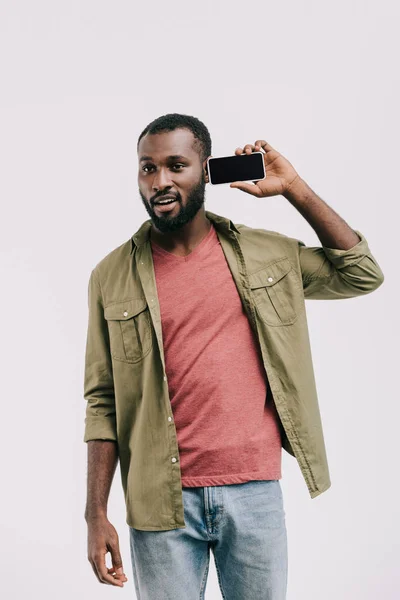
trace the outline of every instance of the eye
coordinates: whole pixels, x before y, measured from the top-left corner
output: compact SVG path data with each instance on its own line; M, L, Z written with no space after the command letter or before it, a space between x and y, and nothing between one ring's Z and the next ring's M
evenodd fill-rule
M185 165L180 163L176 163L176 164L171 165L171 168L178 168L180 171L180 168L185 167ZM145 169L151 169L155 166L153 165L148 165L150 164L142 166L142 170L145 172L149 172Z

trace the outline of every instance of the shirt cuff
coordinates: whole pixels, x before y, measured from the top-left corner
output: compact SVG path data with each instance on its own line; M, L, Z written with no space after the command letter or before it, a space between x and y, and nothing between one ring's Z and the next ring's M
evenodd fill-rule
M360 231L354 230L361 239L355 246L346 250L342 249L335 249L322 246L326 256L331 263L337 268L341 268L356 264L366 256L370 254L370 250L366 239Z
M91 440L100 439L104 440L117 441L117 437L115 423L115 417L100 417L93 416L85 418L85 425L84 442L87 442Z

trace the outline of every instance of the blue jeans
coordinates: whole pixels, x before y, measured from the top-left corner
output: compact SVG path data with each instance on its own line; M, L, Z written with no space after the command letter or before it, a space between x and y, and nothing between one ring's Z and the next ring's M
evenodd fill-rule
M134 581L138 600L203 600L209 568L210 548L213 552L222 598L228 600L286 600L288 562L287 537L282 492L279 480L255 480L239 484L197 487L183 487L184 514L186 527L172 530L158 531L142 531L130 527L130 546Z

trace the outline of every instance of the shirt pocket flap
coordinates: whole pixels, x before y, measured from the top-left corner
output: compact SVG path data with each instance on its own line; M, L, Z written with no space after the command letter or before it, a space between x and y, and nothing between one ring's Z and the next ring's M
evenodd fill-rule
M273 286L283 278L292 268L290 261L287 257L283 257L266 266L256 272L249 275L250 288L254 289Z
M146 308L147 304L145 297L140 297L114 303L104 308L104 316L106 320L115 320L122 321L127 320L139 314Z

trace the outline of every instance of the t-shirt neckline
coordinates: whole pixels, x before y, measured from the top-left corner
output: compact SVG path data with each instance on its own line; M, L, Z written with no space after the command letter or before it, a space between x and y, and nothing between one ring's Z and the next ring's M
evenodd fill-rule
M197 245L189 254L184 256L180 256L166 250L160 246L152 240L150 240L152 248L155 252L163 256L172 260L187 261L201 253L207 248L210 242L214 237L216 233L214 226L212 223L208 232Z

